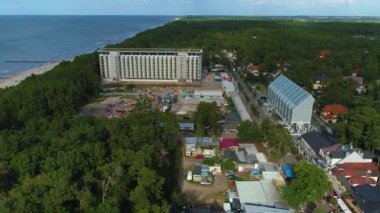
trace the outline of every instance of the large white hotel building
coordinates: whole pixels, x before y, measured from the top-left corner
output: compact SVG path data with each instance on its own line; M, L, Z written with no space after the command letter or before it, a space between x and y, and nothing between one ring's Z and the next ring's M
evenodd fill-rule
M167 82L200 82L202 76L201 72L202 68L202 50L198 49L136 49L128 48L124 49L114 48L107 48L99 50L99 55L101 76L104 81L116 81Z

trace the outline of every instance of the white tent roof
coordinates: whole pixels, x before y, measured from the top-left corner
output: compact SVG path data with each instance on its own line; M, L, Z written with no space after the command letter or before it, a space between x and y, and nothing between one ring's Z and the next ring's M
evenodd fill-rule
M236 185L239 197L242 204L242 206L246 203L252 203L265 205L269 205L273 206L274 205L276 201L281 201L281 198L279 193L277 189L272 180L262 180L258 181L236 181Z

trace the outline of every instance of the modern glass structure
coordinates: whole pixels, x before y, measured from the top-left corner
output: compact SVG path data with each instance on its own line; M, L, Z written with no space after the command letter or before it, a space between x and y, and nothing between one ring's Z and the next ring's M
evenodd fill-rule
M201 78L202 58L202 50L184 49L164 49L122 48L106 48L99 51L99 56L101 75L102 79L106 81L139 81L148 82L152 81L171 82L200 82Z
M279 75L269 86L268 93L268 101L274 108L277 113L287 125L291 127L291 131L294 133L302 133L310 131L310 126L312 114L313 105L315 100L313 96L283 75Z

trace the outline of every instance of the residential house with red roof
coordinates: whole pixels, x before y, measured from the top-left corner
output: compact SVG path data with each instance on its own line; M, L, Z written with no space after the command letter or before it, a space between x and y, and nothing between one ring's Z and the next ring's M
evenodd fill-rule
M353 187L362 185L367 184L371 184L369 185L375 186L378 180L379 172L378 168L377 168L376 164L372 163L349 163L337 164L336 168L339 170L340 174L342 174L349 182ZM335 168L335 173L337 172Z
M235 150L239 148L239 141L241 141L237 138L222 138L220 142L220 149L222 150L231 149L235 149Z
M260 76L259 75L260 66L259 65L255 65L252 64L248 65L248 71L254 75L256 76Z
M324 49L320 51L320 58L324 58L330 55L331 53L331 51L327 49Z
M348 109L344 106L340 104L330 104L325 106L321 109L320 114L321 119L325 121L325 122L332 123L330 122L334 123L337 121L338 117L343 115L347 113L348 111Z

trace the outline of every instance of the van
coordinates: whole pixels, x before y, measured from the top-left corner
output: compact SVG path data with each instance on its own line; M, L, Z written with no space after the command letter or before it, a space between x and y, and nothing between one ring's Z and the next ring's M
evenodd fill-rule
M192 171L188 171L187 175L187 179L188 181L192 181Z

